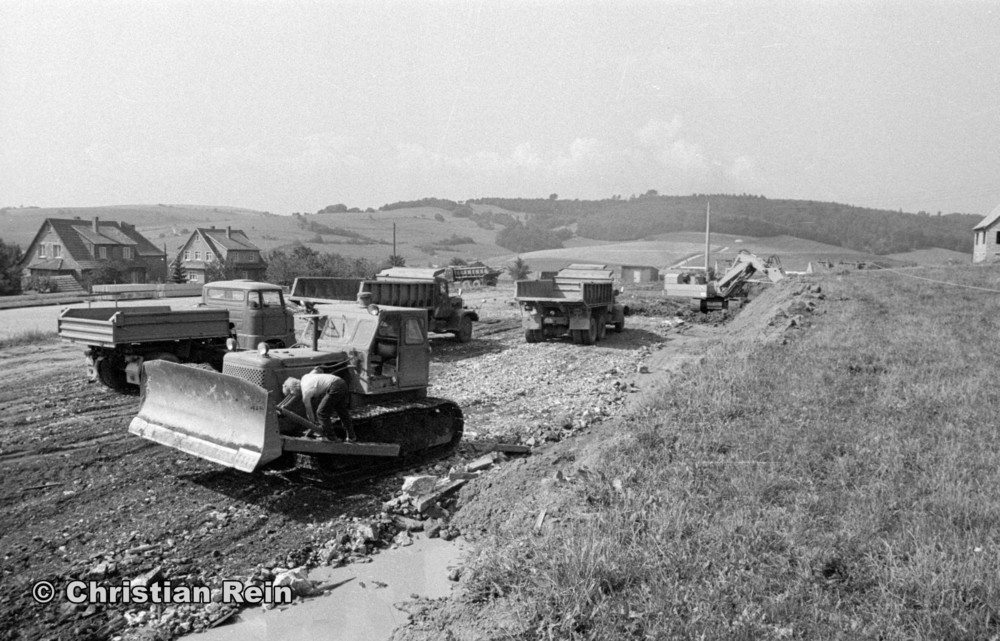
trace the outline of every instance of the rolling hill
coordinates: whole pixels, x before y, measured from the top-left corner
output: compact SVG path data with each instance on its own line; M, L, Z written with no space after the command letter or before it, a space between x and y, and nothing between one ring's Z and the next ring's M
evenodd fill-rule
M429 206L416 202L411 206L388 206L378 211L282 215L231 207L159 204L98 207L24 208L0 208L0 239L26 248L46 217L118 220L132 223L152 241L173 255L195 227L231 227L242 229L266 252L302 244L321 253L336 253L348 258L386 259L392 253L394 231L397 251L412 266L445 265L455 257L501 267L518 255L496 244L498 231L505 227L483 220L482 214L489 213L530 225L539 219L554 228L582 231L595 228L591 221L599 214L591 212L581 222L564 212L576 201L556 201L548 205L564 207L563 213L549 215L514 211L492 201L468 204L476 219L459 215L443 206ZM700 264L705 241L702 232L677 230L664 233L652 233L640 239L598 239L576 236L564 241L562 248L520 253L534 271L558 269L572 262L594 262L617 266L631 264L666 268L690 258L690 265ZM764 237L727 233L712 233L712 260L725 261L744 248L762 256L777 255L788 270L802 271L811 262L880 262L886 264L950 264L968 262L971 255L949 249L931 248L881 255L784 234ZM943 222L932 219L930 223L940 226Z

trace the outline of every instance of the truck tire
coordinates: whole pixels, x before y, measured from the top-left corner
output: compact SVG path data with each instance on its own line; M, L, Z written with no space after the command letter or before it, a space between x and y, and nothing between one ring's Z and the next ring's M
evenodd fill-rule
M589 320L589 328L586 330L580 330L582 344L587 345L593 345L597 339L597 321L596 317L592 315Z
M124 367L114 358L104 358L98 363L97 368L98 378L102 384L111 389L120 393L137 393L139 388L128 383Z
M614 325L614 330L616 333L620 333L623 331L624 327L624 320L613 323L615 324Z
M472 287L477 289L481 286L481 282L478 280L473 280L471 284Z
M596 339L598 342L603 340L606 336L607 330L607 317L606 312L603 311L598 314L597 321L597 334Z
M525 339L527 343L534 343L543 342L545 339L543 330L538 329L536 330L530 329L525 331Z
M584 330L570 330L570 335L573 343L578 344L582 344L583 340L583 336Z
M455 336L458 342L463 343L467 343L472 339L473 329L473 322L469 316L463 316L459 323L459 329L455 332Z

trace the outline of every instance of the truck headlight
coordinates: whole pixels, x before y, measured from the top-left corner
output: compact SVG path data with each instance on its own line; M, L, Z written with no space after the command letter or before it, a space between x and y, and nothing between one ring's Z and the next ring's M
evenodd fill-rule
M238 347L236 339L231 337L226 340L226 347L227 351L236 351Z
M268 356L269 350L269 346L266 342L262 342L257 345L257 350L259 355L263 357Z

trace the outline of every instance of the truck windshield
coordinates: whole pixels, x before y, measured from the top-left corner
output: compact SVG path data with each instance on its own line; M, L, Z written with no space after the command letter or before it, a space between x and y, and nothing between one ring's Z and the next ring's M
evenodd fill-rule
M262 307L282 307L283 305L282 295L280 291L274 290L269 291L262 291L261 293Z
M246 292L242 290L219 288L207 288L205 293L206 299L211 301L240 302L244 301Z

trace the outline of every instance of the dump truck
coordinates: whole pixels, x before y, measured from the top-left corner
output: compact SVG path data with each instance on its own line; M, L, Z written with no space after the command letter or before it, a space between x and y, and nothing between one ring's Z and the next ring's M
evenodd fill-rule
M716 277L711 271L707 272L703 270L667 273L664 277L664 296L679 298L689 298L693 309L703 312L728 308L731 299L745 296L747 286L753 276L758 275L765 277L771 282L778 282L786 277L778 256L771 256L766 259L762 259L747 250L741 250L734 259L730 267L720 276Z
M173 309L167 306L65 308L58 318L58 334L62 340L84 345L88 378L120 392L137 392L140 387L144 361L165 360L183 363L202 363L219 370L226 350L252 349L262 342L274 347L291 346L295 340L293 315L285 306L283 290L278 285L242 280L209 282L202 289L202 301L196 309Z
M627 308L616 302L617 291L613 279L613 272L604 265L574 264L559 271L553 279L516 281L515 299L519 305L526 342L535 343L569 334L574 343L590 345L604 338L608 325L612 325L616 332L622 332Z
M481 286L496 286L498 278L503 272L484 265L472 265L470 266L451 266L444 268L444 275L451 282L461 287L466 287L477 288Z
M428 396L429 365L428 316L424 309L340 302L314 305L299 339L301 346L270 349L265 343L257 351L237 351L224 354L222 373L162 360L146 361L140 410L129 426L130 433L228 467L251 472L290 455L321 467L341 465L346 457L394 457L432 453L454 447L460 441L464 425L461 408L452 401ZM344 377L350 390L350 409L358 442L305 438L303 430L318 428L308 421L301 397L283 395L282 386L289 377L299 378L315 368Z
M480 320L477 312L466 307L461 296L451 295L443 269L424 268L392 268L381 271L374 279L361 279L326 277L299 277L294 281L289 300L306 305L331 302L363 300L370 304L425 309L429 315L429 331L435 333L452 333L459 342L465 343L471 340L473 332L473 322Z

